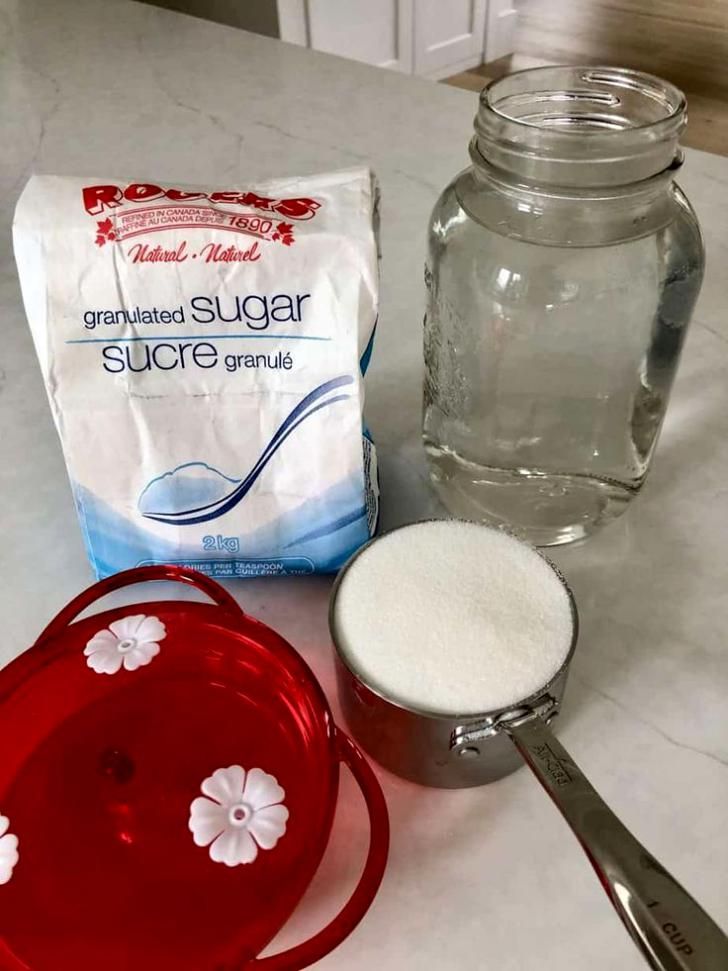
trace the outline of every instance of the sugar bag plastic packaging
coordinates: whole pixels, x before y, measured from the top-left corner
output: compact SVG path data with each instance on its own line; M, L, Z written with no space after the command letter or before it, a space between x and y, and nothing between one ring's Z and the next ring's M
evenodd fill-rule
M364 376L372 349L378 302L376 191L370 171L360 169L316 176L276 180L242 188L195 188L112 178L31 177L18 203L14 223L14 247L25 307L70 478L89 557L99 578L140 564L183 563L216 577L334 572L375 531L378 509L376 454L363 422Z

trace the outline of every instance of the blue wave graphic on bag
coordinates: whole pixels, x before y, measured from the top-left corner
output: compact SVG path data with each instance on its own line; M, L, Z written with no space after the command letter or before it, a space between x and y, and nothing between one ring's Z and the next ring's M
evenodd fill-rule
M203 551L193 529L185 532L184 540L172 529L169 537L157 535L140 523L131 522L102 499L75 483L74 495L85 526L84 535L100 577L108 576L131 565L179 562L213 575L229 576L271 575L271 566L275 566L274 575L296 575L315 572L336 572L354 551L371 537L366 508L362 501L361 480L358 475L351 475L334 483L322 492L240 537L240 549L234 556L212 555ZM221 559L228 559L232 566L228 572L221 572Z
M340 389L352 384L354 380L351 375L344 375L321 384L306 396L283 421L254 465L243 479L232 478L203 462L188 462L151 480L141 493L138 503L139 512L146 518L171 525L193 525L213 520L225 514L242 501L258 479L273 456L295 429L318 411L349 398L349 394L336 394Z

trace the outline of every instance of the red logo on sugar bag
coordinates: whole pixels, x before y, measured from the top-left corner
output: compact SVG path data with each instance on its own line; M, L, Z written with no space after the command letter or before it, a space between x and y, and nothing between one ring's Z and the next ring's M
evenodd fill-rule
M207 192L167 188L148 183L133 183L124 187L109 184L83 187L82 192L84 208L89 215L97 216L112 210L113 215L96 221L95 241L98 246L165 229L206 227L230 231L289 246L295 242L294 227L288 220L304 221L313 218L323 203L311 198L303 197L275 199L251 191L233 190ZM228 210L226 206L244 207L248 211Z
M163 199L175 203L183 203L196 200L205 200L213 203L245 206L263 212L276 213L289 219L304 220L312 218L321 206L319 201L305 197L297 198L277 199L261 196L254 192L237 190L206 192L184 190L172 188L166 189L156 185L144 183L135 183L123 188L113 185L101 185L84 187L82 191L84 207L90 215L98 215L108 209L116 209L125 203L146 203Z

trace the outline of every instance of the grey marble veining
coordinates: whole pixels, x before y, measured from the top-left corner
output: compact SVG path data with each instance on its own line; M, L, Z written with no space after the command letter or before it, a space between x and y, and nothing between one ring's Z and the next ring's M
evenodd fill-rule
M49 617L91 580L58 444L23 314L10 247L9 226L18 194L30 171L151 178L186 183L249 184L257 177L319 171L366 161L377 171L383 190L382 318L368 386L367 416L380 449L384 526L435 513L419 445L421 360L422 266L426 217L441 187L464 164L476 96L426 81L400 76L125 0L0 0L0 220L0 444L1 663L27 648ZM727 273L728 257L728 160L689 150L681 182L698 210L708 246L708 271L650 481L629 515L584 545L553 553L574 588L582 616L582 632L560 730L562 738L624 820L724 925L728 927L728 636L728 389ZM390 867L377 903L351 939L319 966L323 969L416 971L484 967L521 971L553 966L570 971L636 971L645 966L608 905L581 851L534 781L524 771L482 791L442 792L418 789L380 772L393 818ZM230 587L246 609L282 632L305 655L334 699L331 652L326 624L327 578L241 582ZM344 803L328 856L303 904L271 951L308 934L334 913L355 879L366 845L365 827L352 784L343 780Z

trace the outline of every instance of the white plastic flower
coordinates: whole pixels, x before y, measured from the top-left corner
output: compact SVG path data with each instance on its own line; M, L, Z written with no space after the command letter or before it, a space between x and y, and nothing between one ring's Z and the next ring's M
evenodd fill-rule
M12 876L14 868L18 862L19 858L18 845L19 842L17 836L8 832L10 823L7 817L0 815L0 885L8 884Z
M122 667L131 672L149 663L160 651L159 643L166 635L165 625L155 616L131 615L110 623L109 628L98 632L87 644L84 650L88 666L98 674L116 674Z
M253 862L258 854L258 849L271 850L285 833L289 812L282 802L286 793L274 777L257 767L247 771L237 765L217 770L201 784L201 791L209 798L199 797L191 803L189 825L195 844L201 847L210 845L209 854L213 861L223 863L230 867Z

